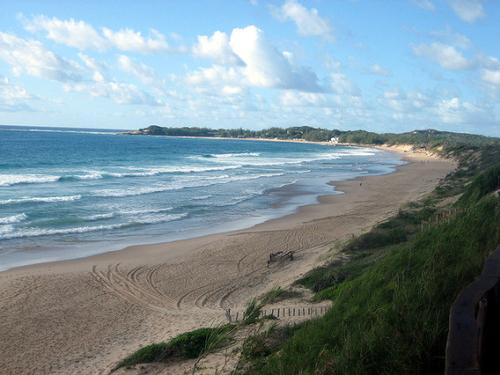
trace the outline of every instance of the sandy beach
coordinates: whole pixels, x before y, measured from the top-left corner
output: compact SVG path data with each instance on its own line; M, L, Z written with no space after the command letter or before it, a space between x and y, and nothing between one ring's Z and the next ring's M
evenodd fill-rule
M406 150L392 150L401 152L409 162L390 175L365 177L349 181L333 182L337 190L346 194L321 197L319 204L302 207L296 213L243 230L162 244L132 247L82 259L41 264L14 269L0 273L0 374L106 374L122 358L143 345L167 339L177 334L199 327L212 325L224 320L224 308L241 309L249 299L276 285L286 285L324 260L327 254L331 253L333 244L365 231L394 213L406 202L414 200L431 191L438 181L454 168L453 162ZM294 250L296 256L293 262L267 267L269 252Z

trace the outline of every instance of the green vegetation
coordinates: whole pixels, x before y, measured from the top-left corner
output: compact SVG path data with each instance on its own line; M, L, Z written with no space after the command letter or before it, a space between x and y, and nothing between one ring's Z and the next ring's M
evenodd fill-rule
M254 297L247 305L243 315L243 321L245 325L256 323L259 318L261 314L261 311L263 304L258 302Z
M259 131L188 128L172 129L158 128L146 134L218 136L222 137L299 139L322 141L338 136L340 142L360 144L409 144L456 160L459 168L447 176L430 195L401 209L398 214L343 245L343 260L335 260L308 273L295 283L313 290L315 300L332 300L333 306L323 317L303 323L296 327L272 328L265 332L250 336L243 344L241 359L235 374L443 374L449 310L458 293L480 273L485 259L500 242L500 139L481 136L427 130L396 134L379 134L363 131L343 131L304 127L294 127L289 129L273 128ZM244 314L244 324L263 323L260 319L262 305L293 297L285 290L276 287L258 300L250 301ZM189 357L178 348L173 353L169 343L148 346L124 361L143 362L175 356Z
M274 342L271 350L264 345L262 335L248 340L248 347L243 354L245 366L238 373L256 374L441 374L444 370L444 356L448 325L449 310L458 293L480 273L486 256L500 243L500 181L499 146L484 144L477 147L473 145L453 145L449 144L445 149L453 153L460 147L464 153L456 156L460 167L447 177L430 196L421 201L410 204L393 217L364 234L347 242L343 250L347 260L337 260L310 272L296 283L314 290L316 300L331 299L334 305L325 316L305 323L281 342ZM447 197L455 197L448 204L444 204Z
M311 127L307 126L284 128L271 128L257 131L239 128L240 129L215 129L192 127L182 127L178 128L162 127L154 125L139 130L140 134L170 136L186 136L209 137L244 138L257 138L274 139L274 138L287 140L296 139L303 139L309 141L328 141L333 137L337 136L340 132L336 130L331 130Z
M297 291L290 290L286 290L278 286L273 288L261 297L261 303L265 305L274 303L282 301L288 299L300 297L301 293Z
M201 354L209 352L221 346L228 338L228 336L234 327L231 325L224 325L224 326L213 328L202 328L189 332L181 334L166 342L152 344L142 348L121 361L117 367L131 366L136 364L143 363L160 362L172 359L187 359L199 357Z
M498 138L494 138L478 135L431 130L418 130L399 134L393 133L386 133L380 134L362 130L350 131L333 130L306 126L283 128L275 127L261 130L235 129L216 129L193 127L162 127L153 125L139 130L140 134L171 136L227 137L234 138L256 138L289 140L298 139L315 142L324 141L329 141L333 138L338 138L339 142L344 143L372 145L388 144L392 145L401 144L410 144L416 147L441 152L449 156L457 156L488 145L498 146L499 142Z
M276 352L282 347L284 342L291 337L298 328L298 326L294 327L289 326L279 327L274 323L268 330L248 337L242 345L241 359L239 365L239 369L240 371L249 366L257 367L254 365L257 362L263 365L267 357Z

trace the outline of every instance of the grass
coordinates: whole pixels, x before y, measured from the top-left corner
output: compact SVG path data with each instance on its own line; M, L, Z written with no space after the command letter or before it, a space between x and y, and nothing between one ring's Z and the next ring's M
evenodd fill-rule
M367 267L378 260L391 246L403 243L414 237L419 230L419 225L432 217L437 210L432 207L420 205L422 204L413 203L393 217L381 223L368 232L350 240L343 248L344 253L349 255L349 262L335 260L325 266L314 269L295 282L316 292L343 282L362 273Z
M286 326L280 327L274 324L266 331L247 337L242 346L241 359L239 365L240 373L244 368L246 372L253 368L257 368L262 366L269 355L277 352L282 347L284 342L291 337L298 328L298 326Z
M249 301L243 314L243 323L246 325L252 324L256 322L259 318L261 314L261 311L263 304L258 302L257 299L253 298L253 299Z
M279 287L275 287L263 295L260 300L263 305L275 303L285 300L299 297L302 295L300 292L292 290L287 290L282 288L278 286Z
M334 262L313 271L297 282L316 291L316 299L333 299L333 306L324 317L307 322L276 347L280 350L257 350L254 359L246 359L252 363L243 373L250 374L442 374L444 370L444 357L450 307L459 292L480 273L486 256L500 243L500 197L490 194L500 187L500 164L490 168L473 180L467 178L467 187L464 191L463 173L450 176L443 182L454 191L464 192L456 205L463 208L460 214L440 223L435 223L420 230L419 224L433 218L438 209L433 205L444 195L437 190L432 198L412 205L388 221L377 226L372 232L352 241L346 247L351 259L347 262ZM406 239L390 235L394 229L405 231ZM264 339L256 337L254 347Z
M459 169L445 178L430 196L419 202L414 202L393 217L346 244L343 249L348 261L334 261L327 265L313 270L295 283L313 289L316 299L331 299L334 305L323 317L305 322L296 327L272 328L266 332L251 336L243 344L241 362L234 374L316 374L442 374L444 370L444 357L450 307L459 292L480 273L486 256L500 243L500 197L495 193L500 187L499 147L487 145L481 148L457 146L449 147L446 152L451 155L459 155ZM171 358L195 358L223 345L234 326L228 326L217 328L204 328L180 335L166 343L153 344L141 349L121 362L120 366L167 360ZM262 306L289 297L286 290L275 288L258 300L250 300L244 313L243 324L252 324L259 321ZM461 212L440 222L434 220L442 209L439 205L446 197L460 197L455 205Z
M211 351L221 346L228 338L229 333L233 330L233 325L224 325L224 326L212 328L202 328L189 332L181 334L166 342L151 344L140 349L120 362L116 368L130 366L142 363L161 362L171 359L188 359L197 358L204 353Z

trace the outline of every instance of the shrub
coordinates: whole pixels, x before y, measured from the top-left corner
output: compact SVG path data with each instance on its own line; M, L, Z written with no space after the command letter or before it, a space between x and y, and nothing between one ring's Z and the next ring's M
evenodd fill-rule
M301 293L297 291L290 290L286 290L278 286L279 287L275 287L269 291L261 297L261 302L263 305L268 304L274 303L288 299L293 298L295 298L301 296Z
M228 334L233 328L232 324L214 328L202 328L189 332L181 334L166 342L152 344L142 348L121 361L117 367L129 366L141 363L159 362L174 358L184 359L197 358L203 353L211 350L219 346L228 338Z
M262 306L262 304L258 303L256 299L254 298L248 303L243 315L243 322L246 324L251 324L255 323L258 319L260 315Z

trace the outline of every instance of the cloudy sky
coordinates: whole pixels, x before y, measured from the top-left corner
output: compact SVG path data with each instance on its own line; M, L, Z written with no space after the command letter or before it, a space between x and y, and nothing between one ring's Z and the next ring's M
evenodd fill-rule
M500 136L500 0L300 0L162 1L69 1L0 0L0 124L132 129L151 125L262 128L272 126L310 125L330 128L393 131L432 128Z

